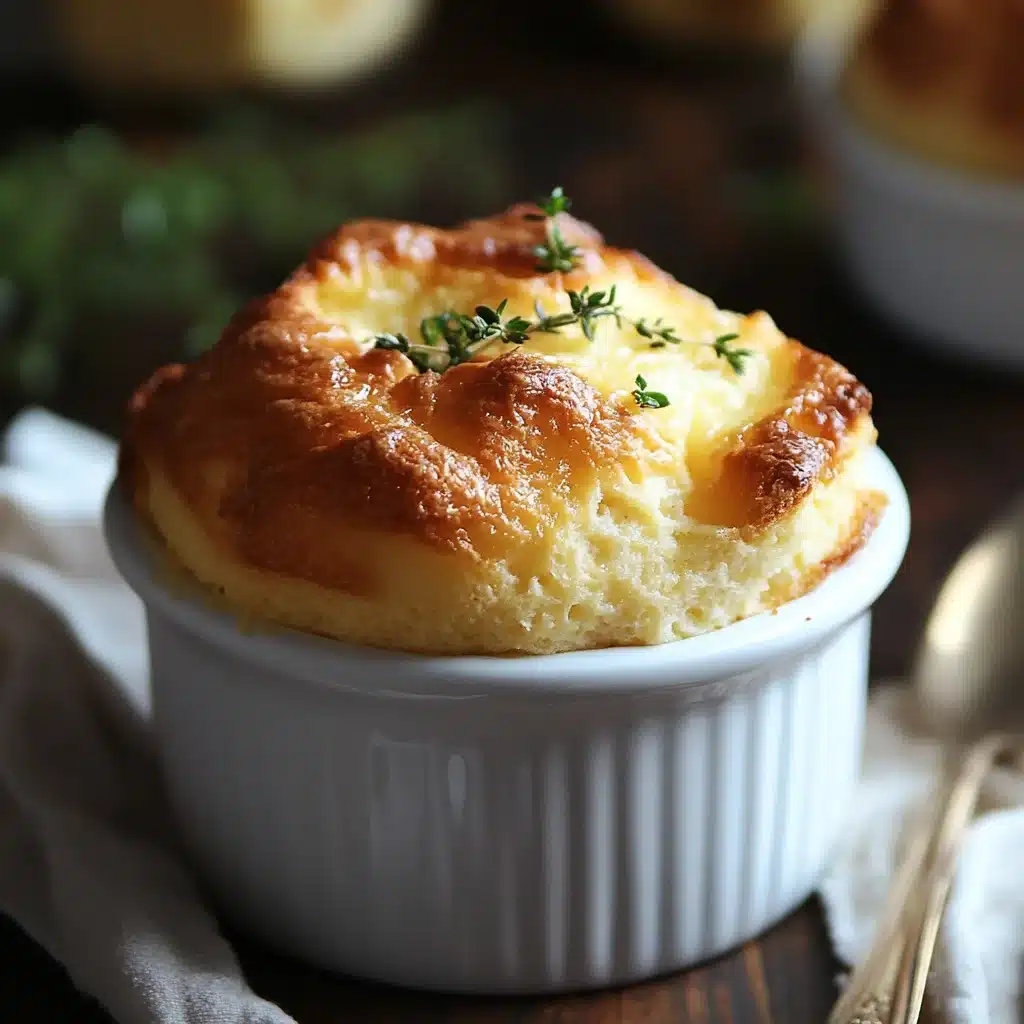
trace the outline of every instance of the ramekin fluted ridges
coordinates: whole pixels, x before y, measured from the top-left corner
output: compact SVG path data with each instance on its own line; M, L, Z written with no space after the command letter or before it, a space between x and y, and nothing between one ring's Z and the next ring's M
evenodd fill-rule
M872 454L874 483L889 495L889 508L866 547L810 594L776 611L703 636L661 646L522 658L435 658L357 649L302 634L244 633L232 619L167 581L149 539L114 485L106 509L107 536L115 562L147 606L155 728L171 799L194 861L225 916L283 950L331 969L399 984L455 991L520 993L579 989L637 980L702 961L756 935L808 897L828 859L855 783L862 743L870 608L902 560L910 526L906 496L892 465L878 452Z

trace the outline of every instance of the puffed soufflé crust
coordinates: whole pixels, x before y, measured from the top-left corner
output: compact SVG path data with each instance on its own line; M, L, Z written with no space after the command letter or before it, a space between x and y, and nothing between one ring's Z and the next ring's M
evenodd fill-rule
M537 207L524 206L450 230L389 221L352 222L320 246L280 289L240 312L211 351L189 366L169 366L156 373L133 398L121 459L121 482L171 558L240 618L322 634L356 644L428 653L541 653L666 642L700 633L769 609L806 591L865 541L885 503L864 481L864 457L875 441L869 391L835 361L785 337L766 314L727 313L634 253L607 247L595 229L562 213L557 222L581 258L570 274L539 272L533 248L544 239L545 224L524 217ZM404 354L372 347L380 332L416 334L422 317L508 300L506 315L568 310L567 291L614 285L624 312L673 325L683 343L654 347L629 324L602 318L589 342L576 325L517 346L498 343L475 359L440 372L419 372ZM726 332L751 352L739 374L712 346ZM638 373L671 400L667 408L641 408L632 395Z
M850 107L865 126L896 147L950 167L985 175L1017 179L1024 176L1024 0L890 0L877 4L855 46L844 74L843 90Z

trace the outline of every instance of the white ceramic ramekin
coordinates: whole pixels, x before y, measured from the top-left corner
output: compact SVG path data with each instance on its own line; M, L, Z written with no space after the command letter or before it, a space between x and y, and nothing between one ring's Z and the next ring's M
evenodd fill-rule
M869 300L886 316L908 329L914 339L947 352L1005 368L1024 369L1024 289L1021 285L1021 270L1024 265L1024 187L963 175L895 150L862 129L843 105L837 87L851 35L819 27L805 33L796 51L797 84L812 128L834 178L838 237L852 276Z
M226 916L279 948L331 969L395 983L443 990L520 993L578 989L636 980L704 960L754 936L804 900L820 875L848 805L860 760L871 606L901 563L910 528L906 495L891 463L875 451L871 472L891 504L866 547L810 594L779 609L708 635L660 646L517 658L436 658L358 649L303 634L248 634L200 600L164 586L158 555L115 486L106 507L107 538L116 564L147 606L156 733L172 801L197 865Z

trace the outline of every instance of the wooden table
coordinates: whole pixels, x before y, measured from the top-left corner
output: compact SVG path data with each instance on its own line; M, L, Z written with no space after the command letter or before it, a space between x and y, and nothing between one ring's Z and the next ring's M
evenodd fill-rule
M598 19L572 12L573 4L522 3L500 32L469 2L450 4L406 60L382 77L337 102L352 115L426 106L469 91L493 97L505 125L512 161L508 200L536 195L561 182L574 199L576 213L598 224L612 242L640 249L679 277L734 309L767 308L788 333L831 352L851 367L874 391L881 444L895 462L910 492L914 518L912 542L902 572L877 606L872 664L876 678L897 676L906 671L914 642L937 584L962 546L1024 485L1024 413L1019 380L937 360L870 312L848 285L816 208L806 203L806 157L784 63L659 59L622 41ZM392 1021L531 1024L697 1024L735 1022L821 1024L834 997L837 965L830 951L819 907L813 900L760 940L697 970L617 992L545 1000L468 1000L395 992L324 975L237 940L254 987L306 1024ZM67 1022L105 1021L105 1015L76 994L61 970L11 923L0 918L0 1019L11 1024L52 1018Z

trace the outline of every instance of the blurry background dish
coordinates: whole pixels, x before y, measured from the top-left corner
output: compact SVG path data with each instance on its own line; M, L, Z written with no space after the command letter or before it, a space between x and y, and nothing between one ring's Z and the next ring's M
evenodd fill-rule
M1017 25L1009 16L1010 3L897 4L877 11L862 35L810 30L798 50L798 77L814 134L829 165L839 240L851 274L872 304L908 330L908 337L956 355L1014 369L1024 368L1024 290L1020 286L1021 257L1024 252L1024 180L1017 181L1024 123L1013 109L1021 95L1018 64L1001 56L994 36ZM964 29L949 36L941 15L923 16L932 7L960 11ZM938 59L942 41L951 52L948 59Z
M848 110L870 135L917 158L969 173L977 181L981 175L1013 180L1024 186L1024 6L1017 0L887 0L879 5L854 45L841 77L841 93Z
M425 0L144 0L58 0L54 24L76 71L91 86L109 90L196 93L240 85L317 86L361 74L391 55L411 38L425 10Z

